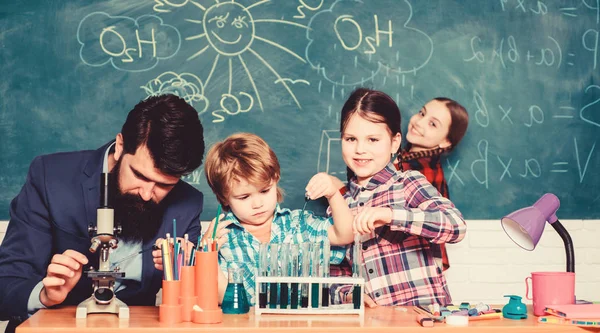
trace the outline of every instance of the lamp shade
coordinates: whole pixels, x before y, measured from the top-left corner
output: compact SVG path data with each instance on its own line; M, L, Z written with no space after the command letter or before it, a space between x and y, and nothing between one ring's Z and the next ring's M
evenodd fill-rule
M553 194L547 193L542 196L538 201L531 206L520 209L502 218L501 223L503 228L506 233L516 244L525 249L531 251L535 248L540 239L545 226L546 222L553 223L557 221L556 212L560 205L559 199Z

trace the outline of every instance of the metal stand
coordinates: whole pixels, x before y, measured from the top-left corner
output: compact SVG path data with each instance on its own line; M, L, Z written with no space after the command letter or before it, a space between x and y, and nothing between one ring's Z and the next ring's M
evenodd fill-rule
M557 232L563 241L565 247L566 257L566 271L575 273L575 268L574 249L572 240L568 232L560 222L558 219L556 222L550 224Z
M342 304L322 306L320 300L320 292L316 295L309 291L309 307L299 307L294 309L288 306L283 308L278 304L276 308L272 308L268 305L262 309L257 303L254 307L256 316L263 314L310 314L314 315L319 314L354 314L363 317L364 313L363 295L365 282L364 278L352 277L282 277L256 276L256 291L260 290L260 283L287 283L310 284L335 284L352 285L360 290L359 296L360 300L358 308L355 308L353 304ZM314 307L311 306L313 297L319 298L319 307Z
M76 313L76 318L86 318L87 314L98 313L106 313L117 314L120 319L129 319L129 309L127 305L119 299L115 298L108 304L98 304L94 296L90 296L89 298L82 302L77 306Z

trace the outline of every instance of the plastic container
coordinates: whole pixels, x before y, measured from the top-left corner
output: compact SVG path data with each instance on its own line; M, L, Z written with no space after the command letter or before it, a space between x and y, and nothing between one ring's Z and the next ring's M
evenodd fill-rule
M179 302L182 306L182 319L184 322L188 322L192 321L193 311L193 306L197 304L197 299L195 291L195 266L181 266L180 278L181 284Z
M162 284L162 303L159 307L159 322L164 323L173 324L182 322L182 307L179 303L180 290L181 286L181 281L173 280L168 281L163 279Z
M222 322L222 311L218 304L218 252L215 251L205 252L196 251L196 261L195 270L196 280L195 287L197 299L197 304L201 311L193 310L192 321L195 323L209 324Z

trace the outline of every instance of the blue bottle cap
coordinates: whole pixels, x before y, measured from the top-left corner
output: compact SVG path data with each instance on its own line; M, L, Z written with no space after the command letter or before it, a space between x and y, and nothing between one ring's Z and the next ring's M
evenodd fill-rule
M523 297L515 295L506 295L503 297L510 297L509 302L503 307L502 312L504 318L513 319L527 319L527 309L525 304L521 301Z

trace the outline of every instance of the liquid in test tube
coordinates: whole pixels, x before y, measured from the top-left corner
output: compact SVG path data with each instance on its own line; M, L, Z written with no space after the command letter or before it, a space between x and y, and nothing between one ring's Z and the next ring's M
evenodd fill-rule
M362 244L360 239L360 235L356 235L354 240L353 251L352 276L355 277L362 277L362 255L361 250ZM352 292L354 309L360 309L361 303L361 296L360 289L359 285L355 285Z
M308 242L304 242L302 245L302 266L301 268L303 277L310 277L310 267L311 257L310 253L311 253L312 244ZM301 286L301 308L308 308L309 304L309 284L304 282Z
M291 277L299 277L299 244L292 244L291 253ZM295 283L291 283L291 299L290 303L291 309L298 309L299 293L299 283Z
M311 267L312 265L311 273L311 277L320 277L319 271L320 257L320 250L317 243L312 246L311 260L312 258ZM320 283L311 283L311 308L319 308L320 298Z
M261 243L259 250L259 276L268 276L268 265L269 267L268 257L269 243ZM265 281L260 284L259 297L259 308L266 308L267 303L268 285Z
M279 244L271 243L270 246L270 277L278 277L279 275L278 255L279 249ZM278 298L278 289L279 283L271 282L269 288L270 293L269 298L269 308L277 308Z
M291 248L290 243L281 244L282 263L281 268L281 276L289 276L289 259L291 252ZM287 309L288 305L289 288L289 284L286 282L282 282L280 285L280 309Z
M327 238L323 242L323 258L322 277L329 277L330 269L330 244ZM330 299L329 290L329 283L322 283L322 307L329 307L329 297Z

